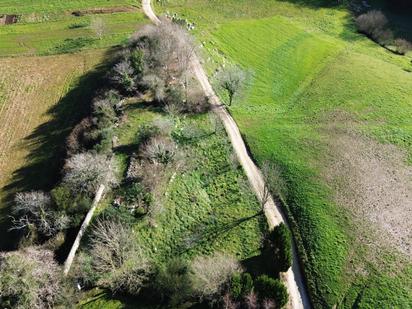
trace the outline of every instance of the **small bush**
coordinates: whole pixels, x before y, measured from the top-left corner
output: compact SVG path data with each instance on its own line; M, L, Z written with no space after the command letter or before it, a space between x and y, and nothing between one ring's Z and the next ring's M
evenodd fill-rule
M127 185L121 190L120 194L122 202L121 207L125 207L129 210L131 214L136 215L140 214L139 210L143 210L146 214L149 210L149 209L153 202L153 196L148 192L146 190L140 183L135 182Z
M111 76L112 81L120 88L120 90L124 91L127 93L131 93L135 91L136 89L136 83L134 74L134 70L129 60L123 60L115 65L112 71Z
M358 31L365 34L377 42L381 44L387 44L393 39L393 35L391 31L386 28L388 21L384 14L380 11L376 10L373 10L361 15L356 18L356 23Z
M78 226L82 221L85 215L90 208L92 201L89 197L81 194L73 194L72 190L66 186L60 185L51 190L51 196L53 201L56 206L57 210L65 212L71 219L69 224L72 226Z
M232 277L230 283L230 290L231 296L235 299L239 299L242 295L242 287L241 274L239 273L235 273Z
M412 50L412 44L408 41L404 39L395 39L393 43L396 49L397 53L404 55L408 52Z
M141 144L146 142L150 139L154 137L160 133L160 131L158 127L152 124L144 124L140 126L137 134L136 143L140 145Z
M271 278L266 275L262 275L257 278L255 282L255 288L257 293L259 297L262 301L267 300L273 300L277 308L281 308L287 304L288 300L288 293L286 288L283 283L276 279Z
M173 161L176 154L176 145L171 139L163 137L155 137L148 141L144 146L142 150L142 156L150 161L155 164L160 164L167 165Z

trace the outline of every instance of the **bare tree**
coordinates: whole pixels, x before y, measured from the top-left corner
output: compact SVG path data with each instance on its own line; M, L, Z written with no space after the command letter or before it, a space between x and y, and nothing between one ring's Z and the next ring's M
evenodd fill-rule
M125 291L132 294L136 294L145 284L150 271L150 265L142 249L137 243L132 229L118 221L100 221L96 223L91 239L91 255L93 259L93 268L100 278L98 284L108 288L114 292L121 291Z
M196 257L192 263L192 281L194 291L202 298L209 298L219 293L224 286L224 284L228 282L234 273L240 270L241 268L239 264L235 258L229 255L221 253L216 253L212 256L202 256Z
M117 176L118 172L117 166L113 158L108 158L107 156L90 153L80 153L82 154L77 154L67 160L64 169L66 173L62 181L71 188L73 192L81 193L94 194L101 183L107 186L112 187L118 184L118 180Z
M194 45L186 31L176 24L172 23L168 20L164 20L159 26L148 25L144 27L131 38L130 44L132 48L137 48L143 50L144 57L145 71L151 74L155 74L162 78L167 85L177 79L179 79L186 74L190 63L190 60L194 53Z
M106 25L103 19L102 18L94 17L91 22L90 26L92 30L93 30L99 40L101 40L106 32Z
M243 87L246 80L246 73L237 66L232 66L219 71L216 78L219 86L226 91L229 99L229 106L231 106L233 102L234 97L239 94Z
M275 195L275 197L281 198L285 198L286 190L286 184L282 176L281 170L274 164L268 161L264 161L261 170L265 181L265 185L263 189L262 196L262 203L266 204L271 193Z
M29 192L17 193L15 197L15 202L12 209L14 217L12 218L13 226L11 229L29 229L32 227L45 236L51 236L68 227L70 221L66 214L53 209L53 204L50 195L40 191L33 191Z
M33 247L29 247L19 251L9 252L0 252L0 306L3 308L19 308L23 309L28 308L52 308L60 302L63 297L61 270L55 261L53 252Z

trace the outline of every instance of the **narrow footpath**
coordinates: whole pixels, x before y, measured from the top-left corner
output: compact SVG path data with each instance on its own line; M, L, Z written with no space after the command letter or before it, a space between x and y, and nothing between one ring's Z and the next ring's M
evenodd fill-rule
M265 186L264 178L261 172L250 157L238 127L236 123L215 93L210 83L197 55L194 55L191 60L191 66L205 93L214 107L213 110L220 118L223 123L239 161L243 168L254 191L259 201L266 200L264 208L268 224L271 229L281 223L286 223L285 217L281 210L281 207L275 203L272 197L264 198ZM292 267L285 273L281 275L287 287L290 298L290 307L294 309L311 308L311 303L307 293L302 273L299 265L296 247L293 243L293 260ZM161 22L154 12L151 6L151 0L142 0L142 8L147 17L156 25L160 24Z

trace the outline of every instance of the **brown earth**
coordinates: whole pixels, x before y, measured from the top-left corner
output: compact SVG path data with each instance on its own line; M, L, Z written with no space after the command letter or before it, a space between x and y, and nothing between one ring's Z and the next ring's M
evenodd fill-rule
M75 16L93 15L98 14L106 14L117 13L130 12L134 12L136 9L132 7L111 7L107 8L96 8L88 9L73 11L71 14Z
M325 177L336 193L336 202L348 211L353 220L357 238L362 244L367 246L369 258L378 261L378 255L386 249L396 250L409 259L412 257L412 168L406 164L407 155L394 145L380 143L350 129L331 125L327 130L331 155L330 162L326 169Z

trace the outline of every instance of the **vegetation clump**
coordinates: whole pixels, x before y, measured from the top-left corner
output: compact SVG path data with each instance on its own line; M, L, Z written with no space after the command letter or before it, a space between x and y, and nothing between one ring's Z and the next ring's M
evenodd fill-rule
M0 307L5 308L51 308L56 306L65 304L66 299L70 297L70 293L63 281L61 269L55 261L53 252L36 247L30 247L17 251L5 253L0 252Z

